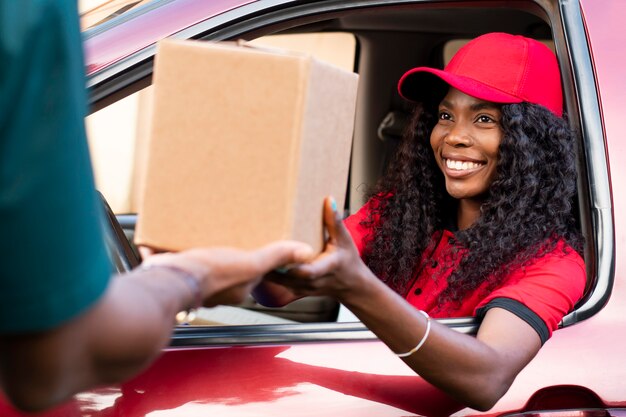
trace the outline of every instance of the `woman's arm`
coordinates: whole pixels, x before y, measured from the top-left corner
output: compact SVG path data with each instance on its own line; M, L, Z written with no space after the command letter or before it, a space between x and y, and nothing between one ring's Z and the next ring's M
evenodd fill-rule
M493 308L486 315L476 337L461 334L433 321L427 340L419 350L404 359L408 365L425 379L471 407L480 410L488 410L506 392L521 369L535 356L541 345L539 336L531 326L516 316L503 309ZM289 287L297 295L329 295L335 297L361 319L365 325L395 352L408 352L423 339L427 326L427 318L378 279L361 260L338 214L332 210L332 203L327 200L324 215L330 237L325 252L313 262L296 268L287 276L272 278L278 283Z
M521 369L535 356L541 346L539 336L530 325L506 310L493 308L486 314L476 338L454 331L432 320L428 339L418 351L404 359L410 367L431 383L471 407L480 410L488 410L504 395ZM427 318L383 283L371 281L374 285L357 294L340 299L372 331L395 352L408 352L420 342L426 330Z
M156 255L149 260L153 266L149 270L139 269L113 278L103 297L87 311L61 326L44 332L18 335L3 335L0 339L0 380L3 390L18 407L31 411L44 409L65 400L73 394L97 385L121 381L133 375L148 365L169 342L176 313L192 305L197 296L196 291L183 277L187 272L198 280L204 305L240 302L268 271L288 263L301 262L311 256L311 249L306 245L293 242L278 242L254 251L242 251L231 249L196 249L176 254Z

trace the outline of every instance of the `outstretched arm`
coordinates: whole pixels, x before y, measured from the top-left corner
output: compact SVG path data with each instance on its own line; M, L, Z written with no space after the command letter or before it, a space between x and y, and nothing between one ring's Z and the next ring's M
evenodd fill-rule
M541 345L540 338L534 329L524 321L506 310L493 307L486 315L476 337L461 334L433 321L428 337L420 349L404 359L408 365L425 379L471 407L480 410L488 410L506 392L521 369L535 356ZM324 219L330 236L325 252L313 262L294 268L289 276L276 276L272 278L279 284L287 286L297 295L329 295L335 297L355 314L394 352L408 352L422 340L426 332L428 319L378 279L361 260L349 234L330 200L325 202Z
M113 278L103 297L87 311L61 326L44 332L18 335L3 335L0 339L0 380L3 390L18 407L31 411L44 409L65 400L75 393L100 384L117 382L130 377L148 365L168 343L174 324L175 314L193 304L197 294L184 275L188 274L197 280L204 305L211 306L222 303L240 302L268 271L288 263L301 262L311 255L309 246L294 242L278 242L254 251L242 251L224 248L196 249L176 254L156 255L149 260L153 266L147 270L141 268Z

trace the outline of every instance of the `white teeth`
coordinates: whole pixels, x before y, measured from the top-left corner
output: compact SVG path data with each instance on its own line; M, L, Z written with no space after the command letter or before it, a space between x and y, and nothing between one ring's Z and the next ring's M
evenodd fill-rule
M473 162L462 161L456 160L445 159L445 163L446 165L449 169L460 170L468 170L478 168L481 164Z

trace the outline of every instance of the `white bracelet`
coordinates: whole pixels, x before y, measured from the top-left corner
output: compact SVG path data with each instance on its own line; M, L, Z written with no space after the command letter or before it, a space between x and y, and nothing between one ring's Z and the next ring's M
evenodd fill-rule
M424 311L420 310L420 314L421 313L425 316L427 320L427 324L425 333L420 341L414 348L409 351L405 353L396 353L397 356L401 358L407 357L418 351L423 345L426 341L428 337L430 331L431 325L431 320L428 314Z

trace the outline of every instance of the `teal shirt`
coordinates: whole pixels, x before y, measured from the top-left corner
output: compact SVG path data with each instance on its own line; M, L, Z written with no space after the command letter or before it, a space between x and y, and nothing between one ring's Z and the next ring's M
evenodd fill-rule
M103 239L101 207L95 191L84 126L86 103L85 81L76 0L0 0L0 333L37 331L56 326L88 308L102 295L107 285L111 269Z

